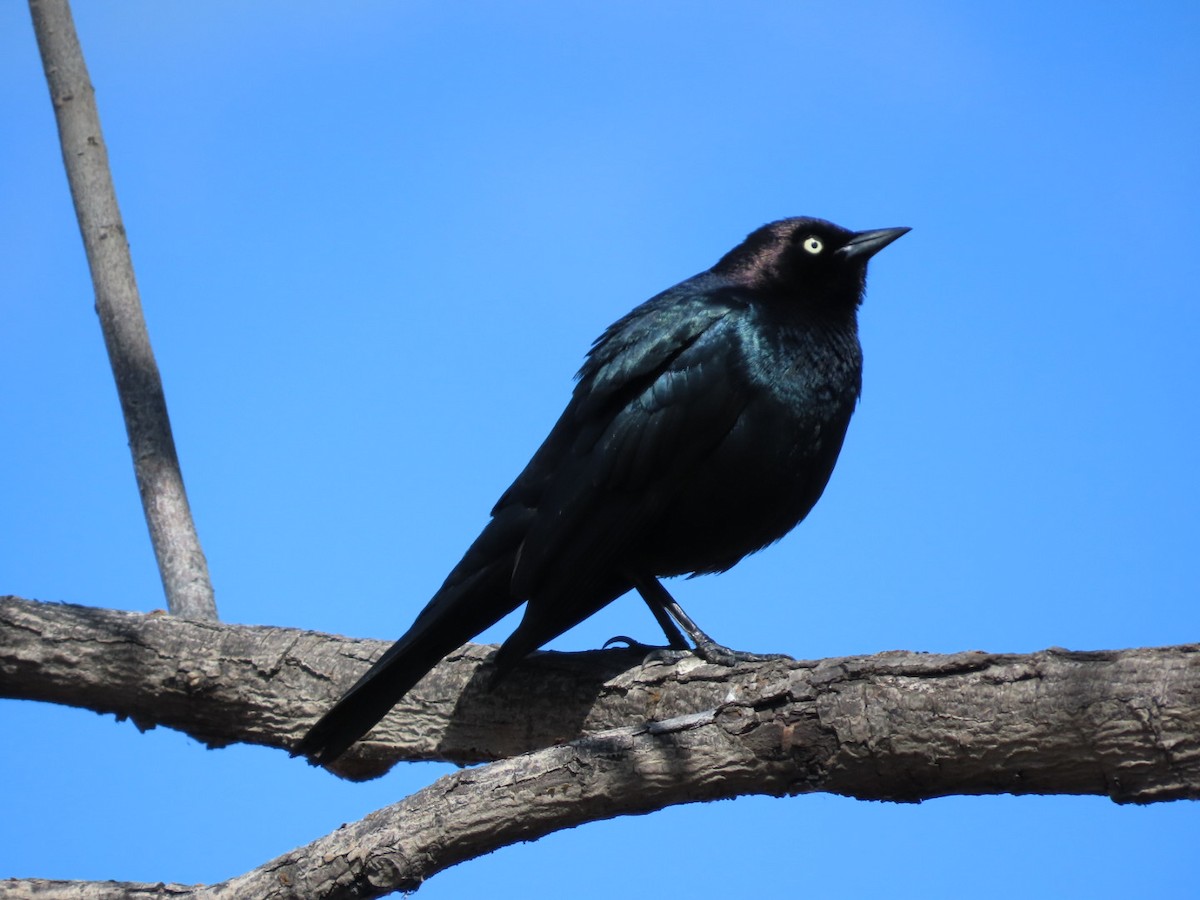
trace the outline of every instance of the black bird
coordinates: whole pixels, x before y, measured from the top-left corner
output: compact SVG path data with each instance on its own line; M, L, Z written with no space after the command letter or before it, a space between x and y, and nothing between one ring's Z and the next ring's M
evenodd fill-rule
M494 657L498 677L531 652L633 588L643 596L675 649L688 647L674 623L689 634L700 657L727 664L745 656L718 645L694 625L657 580L659 576L721 572L783 536L807 515L822 493L833 469L861 389L861 350L857 335L857 310L863 298L867 261L909 228L853 232L818 218L789 218L760 227L708 270L653 297L608 328L591 347L566 410L530 462L493 508L490 521L409 629L309 732L293 751L317 764L333 761L369 729L442 658L525 602L524 619Z

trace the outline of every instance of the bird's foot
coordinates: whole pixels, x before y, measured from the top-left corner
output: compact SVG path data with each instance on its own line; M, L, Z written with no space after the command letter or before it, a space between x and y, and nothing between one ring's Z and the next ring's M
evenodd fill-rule
M680 648L664 645L647 644L625 635L618 635L609 639L603 644L602 649L607 649L619 643L625 645L619 649L638 651L646 654L643 664L660 663L673 663L693 654L690 647Z
M693 652L706 662L716 665L731 667L740 663L751 662L763 662L787 658L785 654L760 654L734 650L710 640L697 644Z
M617 635L610 638L603 643L602 649L608 649L618 644L625 645L619 649L640 650L644 650L649 651L661 648L654 645L648 645L633 638L625 635Z
M623 644L625 649L646 652L642 665L662 664L671 665L695 655L709 664L729 667L748 662L761 662L789 658L784 654L760 654L733 650L710 639L699 643L693 648L684 649L668 646L649 645L625 635L618 635L609 639L601 646L605 650L617 644Z
M642 666L673 665L690 658L695 658L692 649L682 650L666 646L661 647L647 647L648 651L642 661Z
M683 649L667 646L647 644L625 635L617 635L606 641L603 645L603 649L607 649L619 643L624 645L621 649L625 649L644 652L645 656L642 661L642 665L670 665L692 656L694 652L689 648Z

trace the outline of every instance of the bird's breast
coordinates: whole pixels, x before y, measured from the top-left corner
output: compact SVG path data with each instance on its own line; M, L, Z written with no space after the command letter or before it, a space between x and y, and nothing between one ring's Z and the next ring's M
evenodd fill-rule
M662 575L726 570L746 555L777 541L803 519L821 496L836 462L861 386L861 363L855 346L814 355L804 347L755 354L757 371L731 372L730 378L746 379L740 389L746 401L732 428L708 455L695 462L675 497L665 505L655 525L655 560L647 560L649 571ZM678 539L661 539L660 535L679 535Z

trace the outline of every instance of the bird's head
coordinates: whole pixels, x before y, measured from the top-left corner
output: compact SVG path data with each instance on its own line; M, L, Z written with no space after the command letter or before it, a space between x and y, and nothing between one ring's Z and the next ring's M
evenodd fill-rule
M809 308L855 309L861 301L868 259L911 229L904 227L854 232L822 219L799 217L772 222L754 231L739 245L730 251L714 266L712 271L758 293L796 299Z

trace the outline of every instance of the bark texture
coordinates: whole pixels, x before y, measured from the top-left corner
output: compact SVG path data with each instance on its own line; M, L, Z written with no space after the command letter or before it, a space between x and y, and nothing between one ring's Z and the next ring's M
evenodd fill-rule
M92 898L193 897L361 898L414 889L437 871L494 849L588 821L750 793L781 795L826 791L867 799L914 801L953 793L1061 793L1106 795L1121 803L1200 797L1200 646L1082 653L1054 649L1030 655L887 653L814 662L775 660L725 670L688 658L672 664L638 665L640 655L624 651L537 655L493 694L479 691L492 648L469 646L438 667L341 765L350 778L377 775L398 759L498 760L441 779L413 796L227 882L206 886L30 881L0 882L0 897ZM239 740L288 748L385 645L280 628L224 625L0 597L0 694L116 712L143 727L169 724L216 746Z
M458 759L498 756L516 741L539 749L444 777L420 792L230 881L206 886L11 881L0 883L0 897L364 898L409 889L448 866L504 846L588 821L653 811L668 805L757 793L777 796L822 791L869 799L912 801L949 794L1028 793L1100 794L1125 803L1200 797L1200 645L1084 653L1053 649L1029 655L888 653L811 662L777 660L724 669L692 660L624 669L629 653L542 654L518 675L521 685L481 698L432 703L426 694L412 702ZM186 718L187 697L210 709L198 718L210 729L220 706L229 706L239 723L221 736L227 743L239 728L259 742L287 746L305 729L291 714L314 715L366 664L368 644L284 629L226 626L5 598L0 601L0 674L6 695L68 700L73 680L80 692L103 692L92 671L120 678L100 706L137 692L139 677L149 685L133 703L144 725ZM421 691L474 681L490 648L471 648L436 670ZM385 756L429 757L429 740L387 745ZM513 723L497 744L471 718ZM405 742L414 731L393 721L379 736L382 749L393 734Z
M1200 797L1200 654L1198 645L1116 651L1073 652L1055 649L1024 655L971 652L946 655L899 652L814 661L776 660L722 669L689 656L672 664L641 665L642 654L626 650L536 654L494 692L484 692L492 647L468 645L437 667L336 769L347 778L375 777L399 760L440 759L464 764L497 760L631 727L737 710L776 715L780 746L827 749L817 780L807 765L794 773L808 788L870 799L914 800L954 793L1067 793L1107 795L1122 803ZM66 704L131 718L142 729L166 724L215 747L238 741L288 748L387 645L277 627L229 625L0 597L0 695Z
M116 197L92 87L67 0L30 0L30 9L57 122L64 163L94 286L95 302L122 409L139 492L170 611L175 615L213 621L218 617L207 565L192 518L170 425L162 383L144 319L127 239Z

